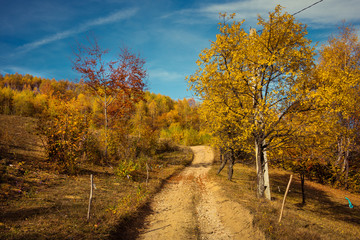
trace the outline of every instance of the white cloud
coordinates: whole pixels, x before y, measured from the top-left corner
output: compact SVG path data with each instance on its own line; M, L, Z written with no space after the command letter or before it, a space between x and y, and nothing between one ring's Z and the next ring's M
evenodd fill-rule
M201 9L201 13L202 12L210 14L214 14L214 17L218 17L218 14L227 12L228 13L239 13L244 16L244 18L256 16L256 14L263 13L268 8L269 4L270 3L264 4L260 4L261 0L256 0L254 1L249 0L245 1L233 2L221 4L215 4L207 6Z
M170 29L166 28L164 29L158 29L157 31L159 35L163 41L168 41L170 45L171 44L175 44L177 45L190 47L192 49L196 49L200 46L202 47L205 45L209 45L210 40L198 32L194 30L188 29Z
M359 11L360 3L358 0L345 0L341 1L333 0L325 0L320 3L318 7L310 9L301 13L306 18L313 20L314 22L327 23L331 23L338 22L342 20L353 21L359 21L360 19Z
M107 24L119 21L128 18L132 17L137 11L137 9L130 9L126 10L121 10L114 13L110 15L105 17L101 17L93 20L91 20L71 29L65 30L44 38L38 40L30 43L25 44L17 48L18 51L23 53L37 48L43 45L56 41L67 38L74 35L87 31L93 27Z
M164 69L158 68L156 69L150 69L149 72L149 78L150 78L152 82L159 82L157 81L164 82L173 82L180 81L178 80L184 81L185 77L186 76L177 72L171 72Z
M94 26L102 25L114 22L128 18L133 16L137 11L137 9L130 9L126 10L121 10L114 13L108 16L95 19L86 23L79 27L86 30Z
M275 1L263 0L247 0L243 1L237 1L221 4L214 4L205 6L199 10L208 16L208 17L217 18L219 12L236 13L239 18L244 19L251 22L255 22L258 14L264 17L268 14L267 13L274 10L275 6L279 4L286 8L284 9L291 14L295 13L319 1L317 0L279 0ZM337 24L344 19L348 21L359 21L360 19L359 8L360 4L358 0L344 0L340 1L336 0L323 0L315 5L297 14L297 18L308 23L315 23L324 25L326 24L330 25Z
M0 73L4 75L7 74L11 74L17 72L15 73L24 74L29 74L35 76L47 77L50 74L46 74L49 72L37 71L35 71L32 69L25 67L18 66L12 65L8 65L4 66L1 66L0 69ZM50 71L52 70L47 70Z

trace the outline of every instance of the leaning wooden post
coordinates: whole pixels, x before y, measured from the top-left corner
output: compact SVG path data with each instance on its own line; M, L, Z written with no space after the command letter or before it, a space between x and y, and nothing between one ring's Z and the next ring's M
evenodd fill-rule
M90 218L91 204L93 196L93 176L91 173L90 178L91 184L90 195L89 200L88 211L87 216L87 220L88 222Z
M149 167L148 162L146 162L146 166L147 176L146 181L146 185L148 185L149 175Z
M283 212L284 207L286 198L289 190L293 175L291 175L287 186L286 191L284 196L282 205L280 215L279 220L278 222L280 223L282 218Z

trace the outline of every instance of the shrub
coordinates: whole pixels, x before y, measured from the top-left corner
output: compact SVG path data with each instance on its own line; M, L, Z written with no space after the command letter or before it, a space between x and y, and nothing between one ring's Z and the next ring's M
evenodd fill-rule
M122 178L124 178L133 179L137 170L140 170L140 165L131 160L127 160L129 161L120 161L118 166L115 171L116 175Z
M158 145L156 149L156 154L160 154L166 152L173 152L179 150L179 146L175 144L172 140L168 138L163 138L165 139L159 139Z
M207 133L203 132L199 132L199 131L191 127L189 128L184 128L178 123L172 123L168 129L162 129L160 133L160 138L170 139L176 143L186 145L188 146L193 145L197 145L206 144L210 142L211 136Z
M83 157L81 157L91 163L99 165L102 163L103 156L103 152L101 148L101 143L95 132L91 132L93 133L89 133L85 136L83 144Z
M38 128L43 136L45 136L47 154L50 160L57 164L60 170L72 174L77 171L77 164L81 159L84 152L84 140L87 139L88 131L88 124L84 115L80 114L73 107L72 102L66 104L62 104L57 110L57 114L55 116L43 115L39 123Z

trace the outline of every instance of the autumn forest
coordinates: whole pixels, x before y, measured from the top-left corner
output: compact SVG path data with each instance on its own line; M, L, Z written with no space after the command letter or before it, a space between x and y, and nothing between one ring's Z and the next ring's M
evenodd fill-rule
M234 14L223 14L215 41L200 53L196 72L189 74L185 83L197 97L175 100L164 95L152 93L147 90L147 73L145 60L128 48L121 48L116 59L108 61L108 50L103 49L95 38L87 40L86 45L78 44L72 60L73 70L81 74L81 80L77 82L44 78L27 74L10 74L0 75L0 114L36 118L36 135L40 137L46 154L44 164L50 164L51 171L72 176L79 174L83 163L101 166L111 166L118 178L136 181L150 170L160 166L150 159L174 146L211 145L222 161L217 173L227 171L228 181L241 172L234 172L233 167L236 163L250 162L256 171L254 194L259 198L271 199L272 180L268 173L275 169L284 169L301 178L302 204L307 203L305 181L315 181L322 184L360 194L360 44L356 28L344 22L325 44L319 45L307 38L306 26L279 6L265 18L258 17L258 30L252 29L248 31L242 27L243 21L237 21ZM11 146L5 144L5 139L0 146L0 158L11 158ZM5 129L0 129L0 138L6 139L8 134ZM6 182L5 176L0 178L1 182Z

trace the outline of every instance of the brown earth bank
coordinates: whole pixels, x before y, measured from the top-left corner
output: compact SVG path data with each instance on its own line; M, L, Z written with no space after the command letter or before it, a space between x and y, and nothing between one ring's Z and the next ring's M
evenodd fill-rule
M207 175L214 160L214 154L211 148L206 146L196 146L191 148L194 153L194 159L191 165L186 168L179 174L171 178L164 187L159 194L156 195L150 205L151 213L145 218L143 227L140 231L138 239L264 239L264 235L253 226L253 218L249 211L243 207L238 203L232 201L223 194L221 188L212 180Z

